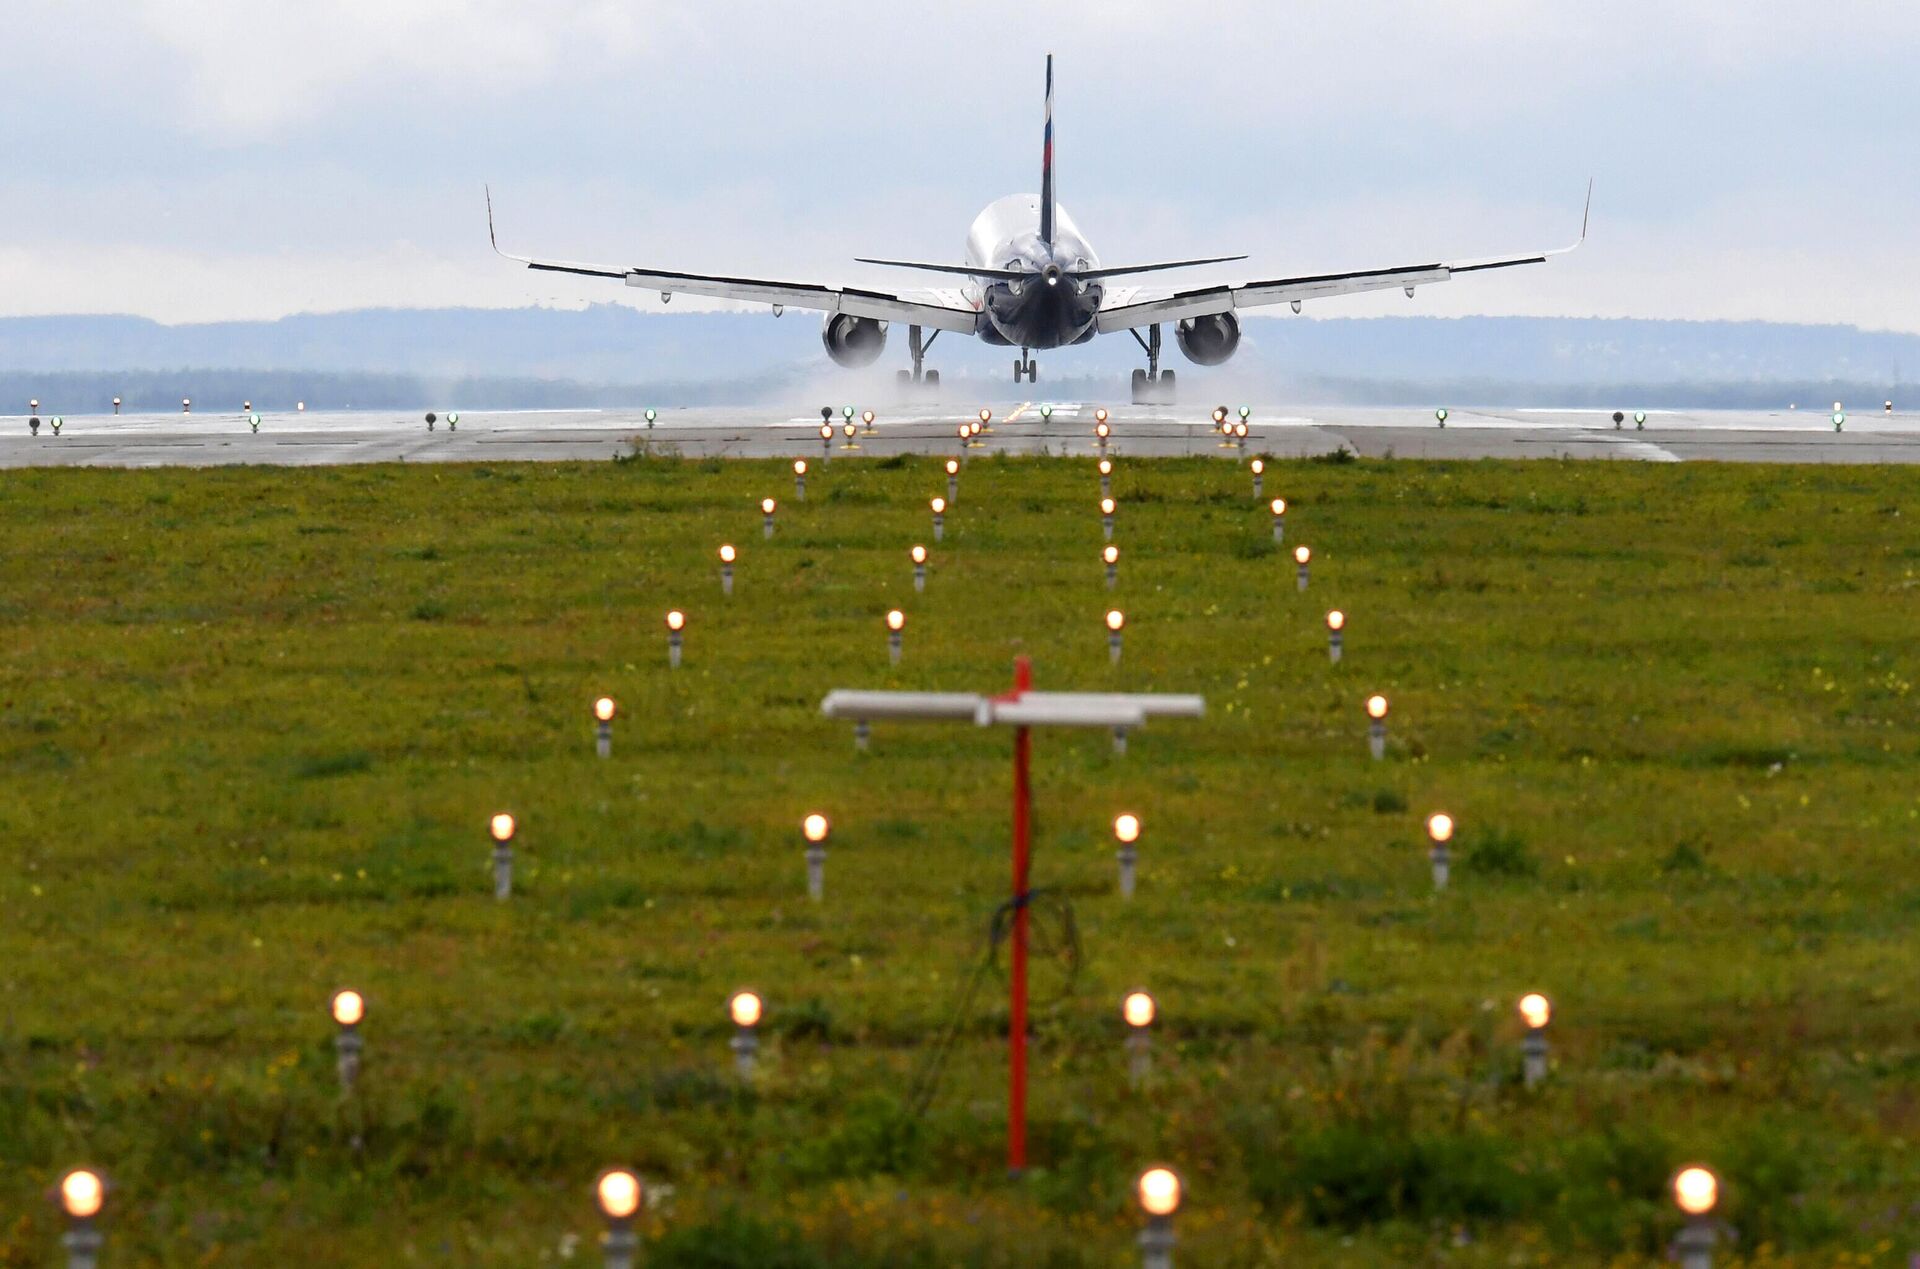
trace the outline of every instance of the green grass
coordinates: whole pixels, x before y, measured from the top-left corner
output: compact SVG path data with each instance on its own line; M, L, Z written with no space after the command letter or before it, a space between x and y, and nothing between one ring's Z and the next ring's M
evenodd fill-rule
M945 488L935 459L817 467L799 504L783 465L645 460L603 465L134 472L20 471L0 476L0 842L0 1266L49 1264L59 1230L45 1187L76 1160L110 1173L112 1264L527 1264L595 1259L591 1177L626 1161L663 1189L643 1225L658 1266L1120 1266L1133 1255L1129 1178L1158 1159L1188 1175L1184 1264L1657 1264L1675 1225L1661 1191L1675 1166L1702 1159L1724 1171L1737 1262L1898 1264L1920 1241L1920 1064L1914 991L1919 914L1914 487L1905 469L1528 464L1272 463L1267 480L1316 562L1304 597L1241 468L1206 460L1118 465L1124 663L1108 665L1092 462L972 462L936 547L925 501ZM989 976L923 1115L905 1108L1007 889L1008 736L966 727L879 725L866 755L816 705L833 686L998 690L1024 653L1042 687L1204 692L1208 718L1150 726L1118 758L1100 733L1037 738L1038 880L1072 902L1085 957L1075 980L1050 956L1038 968L1032 1175L1003 1177L1005 990ZM340 1103L324 1003L343 984L369 997L362 1096ZM1557 1000L1550 1083L1523 1092L1513 1000L1536 987ZM1143 984L1163 1006L1150 1087L1128 1093L1117 1002ZM759 1081L732 1079L724 998L750 984L770 1001ZM522 817L516 898L491 901L485 819L504 806ZM825 904L807 903L798 823L814 807L835 818ZM1144 817L1140 893L1120 902L1106 823L1122 808ZM1419 824L1441 807L1460 819L1453 890L1432 895ZM603 691L622 703L611 762L594 758L588 703ZM1367 760L1362 698L1393 698L1388 762ZM667 671L662 613L689 612L685 668ZM889 669L881 615L906 609L906 663ZM1345 662L1328 664L1322 613L1348 611ZM735 596L721 599L715 549L740 547ZM934 549L926 594L912 593L908 545ZM778 537L761 540L757 498L782 499Z

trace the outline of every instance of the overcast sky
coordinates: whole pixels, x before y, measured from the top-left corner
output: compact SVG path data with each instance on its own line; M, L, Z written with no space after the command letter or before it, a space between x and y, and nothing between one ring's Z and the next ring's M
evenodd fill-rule
M1314 306L1321 315L1506 313L1828 321L1920 332L1920 5L1909 1L1473 0L1022 3L645 3L640 0L116 0L0 0L9 46L0 175L0 313L130 312L176 322L379 305L496 306L610 300L659 307L625 288L533 276L488 253L481 188L492 182L503 247L564 258L849 282L926 283L850 263L856 253L958 260L969 219L990 199L1038 185L1043 53L1055 52L1058 195L1108 263L1244 250L1243 277L1556 247L1575 237L1587 177L1597 178L1591 238L1581 252L1544 267Z

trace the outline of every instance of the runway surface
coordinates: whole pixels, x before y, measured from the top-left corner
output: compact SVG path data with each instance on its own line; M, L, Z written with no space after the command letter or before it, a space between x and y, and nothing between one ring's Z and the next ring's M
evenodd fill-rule
M241 414L68 415L57 437L43 414L39 435L30 435L26 416L0 416L0 467L59 466L124 467L606 459L644 449L695 456L820 458L819 415L767 407L661 409L651 428L640 410L461 411L456 430L442 417L430 432L421 411L265 413L256 434ZM1443 429L1427 409L1357 407L1255 407L1244 449L1224 445L1211 425L1210 403L1176 407L1108 406L1111 454L1311 457L1345 447L1362 456L1414 458L1594 458L1647 461L1727 461L1880 463L1920 461L1920 414L1863 409L1836 431L1828 411L1649 411L1643 428L1599 410L1452 410ZM996 410L989 434L972 451L1096 455L1095 403L1036 401ZM876 406L877 422L848 443L837 418L831 457L881 457L901 453L959 453L958 427L978 414L959 405Z

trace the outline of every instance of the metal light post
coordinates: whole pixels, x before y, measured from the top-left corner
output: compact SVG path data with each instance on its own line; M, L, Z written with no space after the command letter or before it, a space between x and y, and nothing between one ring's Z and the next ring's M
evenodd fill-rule
M1255 458L1250 462L1250 469L1252 476L1253 494L1256 499L1263 497L1264 477L1265 464L1263 459Z
M776 503L774 499L769 497L761 500L760 507L763 514L763 536L769 540L774 536Z
M1112 827L1113 834L1119 845L1116 855L1118 866L1119 889L1122 899L1132 899L1135 890L1137 857L1136 845L1141 832L1141 820L1131 813L1123 813L1115 818Z
M1455 832L1455 822L1448 813L1438 812L1429 816L1426 822L1426 829L1430 842L1429 854L1434 888L1438 892L1447 888L1450 872L1450 853L1449 844Z
M639 1240L632 1225L643 1201L643 1187L639 1177L627 1168L613 1168L601 1173L595 1184L596 1201L607 1223L607 1231L604 1243L604 1269L633 1269Z
M950 503L957 503L957 496L958 478L960 465L957 459L947 459L945 465L947 480L947 497Z
M1117 584L1117 564L1119 556L1119 548L1115 545L1110 544L1103 548L1102 557L1105 568L1106 589L1113 590Z
M1106 453L1110 436L1110 427L1103 419L1097 423L1095 428L1096 442L1099 451L1102 455Z
M826 844L831 832L831 823L826 815L814 811L804 817L802 825L803 837L807 844L804 853L806 865L809 898L817 902L822 900L824 895L824 867L827 855Z
M822 443L822 463L826 463L830 460L833 429L830 423L822 423L819 429L819 433Z
M1122 633L1125 623L1124 613L1117 609L1107 611L1105 619L1106 626L1109 632L1108 639L1111 663L1117 665L1120 661L1122 649Z
M903 632L905 620L904 611L894 608L886 614L885 621L888 632L888 637L890 664L897 666L901 660L903 648Z
M758 1042L757 1028L763 1016L764 1006L762 998L755 992L743 990L736 993L729 999L729 1011L735 1030L730 1046L735 1058L736 1073L744 1080L751 1079L755 1071Z
M946 499L936 496L931 500L930 505L933 520L934 538L936 542L942 541L944 534L944 518L947 507Z
M822 713L829 718L859 722L873 718L946 722L974 726L1013 727L1012 910L1009 962L1010 1019L1009 1023L1008 1170L1018 1176L1026 1167L1028 980L1032 845L1031 782L1032 728L1056 726L1113 728L1143 726L1149 717L1199 717L1206 707L1202 697L1107 693L1033 692L1031 662L1023 656L1015 661L1013 691L1001 694L851 691L835 690L822 701Z
M363 1040L358 1029L365 1016L365 1003L361 993L346 988L335 993L330 1002L330 1013L336 1024L335 1042L338 1074L343 1096L352 1095L361 1063Z
M1371 756L1376 761L1384 759L1386 738L1386 720L1389 710L1389 704L1385 695L1375 694L1368 697L1364 705L1369 719L1369 745Z
M1112 460L1102 457L1097 464L1100 477L1100 485L1102 498L1111 497L1111 477L1113 469Z
M104 1238L94 1221L104 1206L106 1183L98 1172L86 1168L76 1168L65 1174L59 1183L59 1201L70 1225L61 1240L68 1257L68 1269L96 1269Z
M1687 1217L1687 1223L1675 1241L1682 1269L1711 1269L1713 1249L1717 1240L1717 1233L1712 1218L1719 1196L1719 1180L1711 1170L1700 1166L1690 1166L1678 1173L1673 1182L1673 1191L1676 1204Z
M676 609L668 612L665 619L668 635L669 659L670 668L680 668L682 657L683 635L686 618L684 613Z
M1287 507L1284 498L1275 498L1269 503L1272 520L1273 541L1280 544L1284 539L1284 519Z
M913 576L913 583L916 593L924 592L927 574L928 552L924 546L916 544L910 549L910 557L914 565Z
M1304 544L1296 547L1293 553L1297 566L1296 576L1297 580L1297 590L1304 593L1307 589L1309 582L1309 566L1311 558L1311 549Z
M1518 1003L1518 1010L1527 1031L1522 1045L1523 1061L1523 1082L1525 1087L1533 1088L1546 1078L1548 1071L1548 1045L1545 1033L1552 1016L1552 1004L1542 993L1534 992L1522 996Z
M1175 1238L1172 1221L1183 1200L1183 1185L1177 1174L1170 1168L1159 1166L1144 1171L1136 1181L1136 1198L1148 1221L1138 1238L1142 1259L1142 1269L1172 1269Z
M603 696L596 699L593 706L593 712L596 723L596 752L601 759L609 758L611 754L612 723L617 711L616 703L612 697Z
M511 844L517 830L516 818L508 813L501 812L492 816L489 822L489 832L494 844L492 855L495 897L497 901L505 901L511 896L512 883L513 848Z
M1130 1087L1137 1090L1145 1083L1151 1068L1151 1028L1157 1016L1157 1005L1153 995L1143 990L1136 990L1123 997L1122 1016L1128 1030L1126 1042Z
M1328 612L1326 616L1326 623L1329 633L1329 661L1336 664L1341 661L1343 653L1343 636L1345 616L1341 610L1335 609Z
M806 482L807 464L804 459L796 459L793 464L793 470L795 482L795 495L797 500L802 501L806 500Z
M723 544L718 552L721 563L720 576L723 594L730 597L733 593L734 573L734 564L738 554L732 544Z
M1110 541L1113 537L1114 517L1117 505L1114 499L1110 497L1103 497L1099 504L1102 517L1103 531L1105 538Z

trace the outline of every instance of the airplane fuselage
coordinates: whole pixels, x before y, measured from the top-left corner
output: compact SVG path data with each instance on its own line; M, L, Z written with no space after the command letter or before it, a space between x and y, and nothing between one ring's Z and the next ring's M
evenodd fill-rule
M967 299L987 318L979 333L985 342L1029 349L1052 349L1092 340L1104 290L1098 281L1074 281L1070 275L1099 267L1097 256L1063 208L1056 206L1054 240L1050 245L1039 237L1040 201L1038 195L1020 194L1004 197L987 206L976 218L967 236L967 263L991 270L1021 270L1036 275L1029 280L1010 281L970 279L962 288Z

